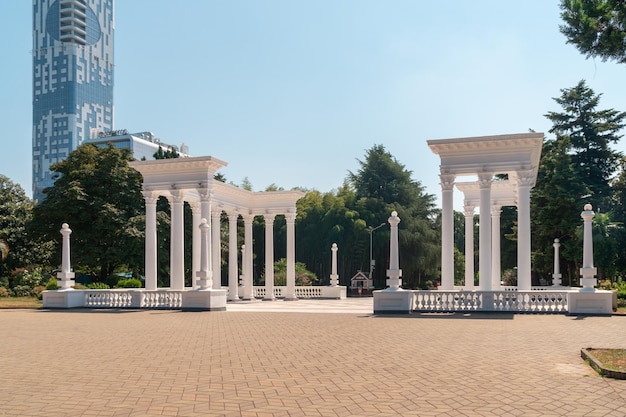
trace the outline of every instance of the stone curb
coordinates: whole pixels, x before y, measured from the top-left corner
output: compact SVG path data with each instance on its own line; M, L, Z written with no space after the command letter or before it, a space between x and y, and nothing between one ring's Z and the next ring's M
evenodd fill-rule
M614 370L605 368L599 360L590 352L594 350L593 348L582 348L581 351L581 356L584 360L588 360L593 368L602 376L611 378L615 379L626 380L626 372L622 371Z

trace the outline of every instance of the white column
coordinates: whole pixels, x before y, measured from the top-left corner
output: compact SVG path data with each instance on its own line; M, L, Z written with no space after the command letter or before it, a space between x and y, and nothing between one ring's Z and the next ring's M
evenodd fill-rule
M400 221L396 211L393 211L388 219L390 226L390 261L389 268L387 271L387 278L388 291L395 291L402 290L401 286L402 284L401 275L402 277L402 271L399 267L399 257L398 234L398 225Z
M237 225L238 213L228 213L229 227L229 245L228 249L229 257L228 264L229 262L228 276L229 290L228 301L239 301L238 290L238 263L237 259L238 257L237 234Z
M60 284L61 290L73 290L72 287L76 283L73 279L75 275L71 270L70 255L70 236L72 232L67 223L63 223L60 232L62 235L62 267L61 272L57 272L57 276L60 280Z
M481 173L479 176L480 198L480 208L479 212L480 216L479 237L479 281L480 289L484 291L488 291L492 289L491 269L492 268L491 261L491 197L492 173Z
M517 171L518 215L518 257L517 261L518 265L518 280L517 284L518 290L531 290L532 283L531 276L531 234L530 211L530 193L533 177L532 171Z
M333 243L331 249L331 269L330 282L330 286L335 287L338 285L337 262L337 257L338 247L336 243Z
M242 216L244 220L244 227L245 257L242 261L242 267L244 278L244 283L243 300L254 300L253 275L253 227L254 215L250 214Z
M472 291L474 288L474 209L475 209L474 205L466 201L464 205L465 225L465 282L464 289Z
M142 193L144 197L146 209L145 254L145 288L152 291L157 289L157 231L156 208L158 197L156 193L149 191L143 191Z
M560 272L560 261L559 256L560 240L556 237L553 244L554 250L554 273L552 274L553 280L552 286L560 286L562 281L561 279L562 275Z
M221 278L221 209L214 209L211 214L211 257L213 276L213 289L220 289L222 285Z
M492 290L501 290L501 212L501 206L493 203L491 210L492 232L492 239L491 243L492 247Z
M275 216L274 214L264 214L265 224L265 292L264 301L272 301L275 299L274 294L274 261L273 238L273 224Z
M583 226L583 267L580 269L582 289L580 291L590 292L595 291L595 286L597 283L595 276L597 272L597 268L594 267L593 256L592 224L592 220L595 215L592 209L592 204L585 204L584 210L581 214L584 223Z
M200 269L195 274L198 279L199 277L198 283L201 290L209 290L212 286L212 272L210 268L209 254L210 250L209 236L210 230L210 226L209 226L206 218L202 218L198 228L201 232L200 243Z
M180 190L171 191L172 196L170 200L171 206L171 241L170 264L170 289L175 290L184 290L184 191Z
M202 218L201 213L201 207L200 202L189 202L192 212L192 272L191 289L194 289L198 287L195 277L195 272L200 270L201 254L201 230L199 226Z
M441 289L446 290L452 290L454 286L454 252L453 203L453 191L455 176L448 174L440 174L440 184L442 188L442 250L441 281Z
M295 227L296 213L285 213L286 225L286 288L285 301L292 301L297 300L296 292L295 273Z

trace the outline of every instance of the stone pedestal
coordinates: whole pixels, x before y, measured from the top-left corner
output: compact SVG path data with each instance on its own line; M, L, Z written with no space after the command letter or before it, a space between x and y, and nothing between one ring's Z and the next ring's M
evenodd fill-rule
M384 290L379 290L373 291L374 305L373 310L374 314L408 314L412 312L413 306L413 291L398 289L395 290L388 289Z
M60 309L79 308L84 307L85 291L70 289L64 290L49 290L43 291L43 309Z
M182 311L226 311L227 297L227 291L220 289L219 290L208 288L210 289L202 289L182 292Z
M323 288L322 293L322 298L329 299L336 299L341 300L346 299L347 295L347 290L346 286L340 286L328 286Z
M567 294L568 308L569 314L609 315L612 315L613 299L613 291L597 290L595 291L572 291Z

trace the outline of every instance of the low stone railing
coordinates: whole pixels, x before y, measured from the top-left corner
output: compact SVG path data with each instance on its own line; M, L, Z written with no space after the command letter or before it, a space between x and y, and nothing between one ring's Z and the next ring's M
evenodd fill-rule
M568 313L567 291L530 291L526 292L500 291L438 291L413 291L413 311L424 312L461 312L466 311L536 313Z
M145 308L178 309L182 307L182 291L164 290L149 291L148 290L79 290L85 293L84 298L84 307L91 308Z
M326 286L295 286L295 294L297 298L305 299L320 298L340 299L346 297L346 287L338 286L334 287ZM253 297L263 299L266 294L266 288L262 286L253 286ZM274 298L284 298L287 291L287 286L274 286Z

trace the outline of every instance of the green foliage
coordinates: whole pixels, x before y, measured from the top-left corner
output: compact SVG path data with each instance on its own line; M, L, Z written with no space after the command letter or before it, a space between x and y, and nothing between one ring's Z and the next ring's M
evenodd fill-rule
M614 60L620 63L626 63L626 3L622 0L561 0L561 16L565 24L560 26L560 31L567 37L567 43L573 44L586 58L597 57L603 61Z
M145 221L144 210L144 202L141 192L141 175L134 169L128 166L128 162L132 160L129 149L117 149L110 145L106 148L99 148L90 144L86 144L71 152L65 160L51 166L52 171L61 174L53 186L45 190L47 198L34 209L33 231L44 240L56 242L58 250L57 257L59 264L61 236L59 230L63 223L68 222L72 231L71 240L72 260L75 265L75 270L90 276L94 281L102 281L118 269L119 265L129 265L133 271L143 268L143 253Z
M60 287L56 278L51 278L46 284L46 290L58 290Z
M175 159L180 157L180 156L176 149L169 149L165 151L163 150L161 146L159 146L158 151L153 154L153 157L158 160L161 159Z
M545 140L536 185L531 194L531 216L533 259L534 270L541 276L549 276L553 267L553 243L555 238L559 238L561 243L561 269L564 285L576 285L582 256L582 238L578 230L581 226L580 212L586 202L592 202L596 212L608 212L614 203L611 181L617 171L622 155L610 147L622 137L618 133L623 126L626 114L612 109L598 110L600 95L595 94L582 80L573 88L561 90L561 96L554 99L562 108L562 112L547 112L546 117L554 124L549 133L555 134L555 139ZM598 259L601 275L608 273L613 263L609 240L604 239L599 245ZM617 236L617 232L611 228L612 237Z
M86 285L86 288L91 289L110 289L110 286L103 282L94 282Z
M295 262L295 286L310 286L317 283L318 279L314 273L307 270L303 262ZM286 286L286 279L287 263L285 258L282 258L274 263L274 283L278 286Z
M42 271L40 268L37 268L33 270L24 270L20 272L15 276L14 281L14 286L27 286L30 288L35 288L36 286L40 286L44 284L49 280L50 276Z
M18 297L29 297L34 296L36 295L34 290L35 289L31 287L26 285L16 285L12 290L13 296Z
M117 282L116 288L142 288L142 282L138 279L131 278L129 279L123 279Z
M32 217L34 203L25 193L21 186L10 181L7 177L0 175L0 275L7 275L12 271L18 268L30 267L34 265L49 265L53 254L53 248L51 243L34 238L30 232L29 227Z

